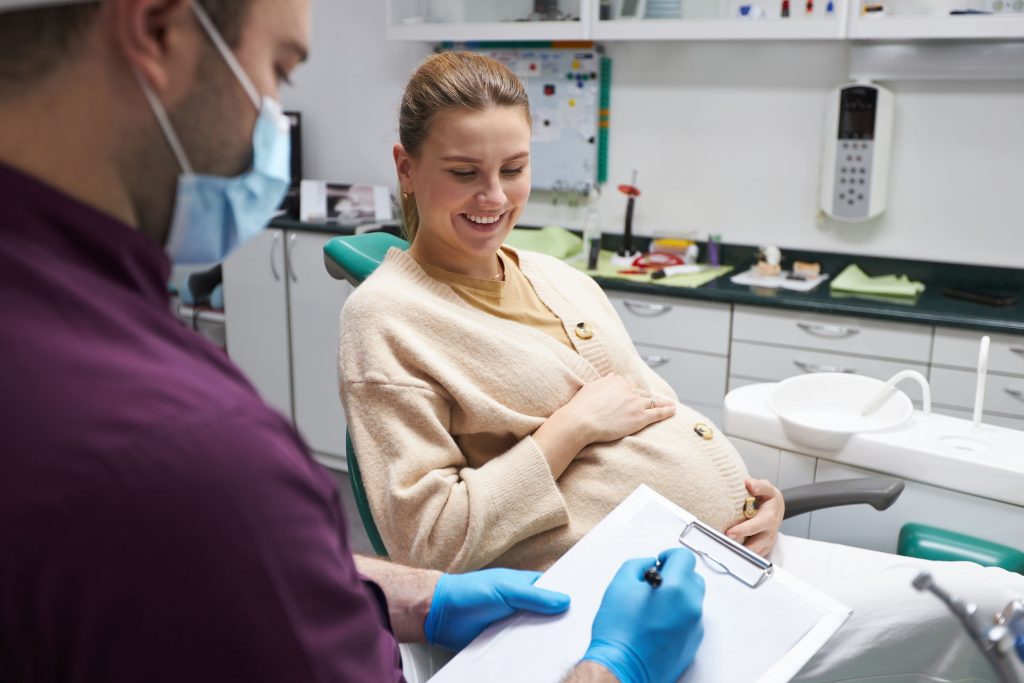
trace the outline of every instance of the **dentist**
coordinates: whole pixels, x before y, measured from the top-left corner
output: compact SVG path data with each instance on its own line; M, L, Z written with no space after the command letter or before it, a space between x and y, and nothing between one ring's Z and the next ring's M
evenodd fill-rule
M537 573L495 569L454 576L351 556L334 481L315 463L291 426L262 402L240 372L217 350L175 321L165 291L171 264L219 261L266 224L288 185L288 130L278 102L278 88L307 56L309 0L0 0L0 352L0 404L4 445L0 453L0 681L400 681L396 640L433 643L459 650L489 624L522 609L552 615L568 608L568 596L533 587ZM594 624L592 641L569 680L676 681L700 645L703 588L690 553L677 549L663 555L663 584L655 590L641 578L654 558L627 562L610 585Z

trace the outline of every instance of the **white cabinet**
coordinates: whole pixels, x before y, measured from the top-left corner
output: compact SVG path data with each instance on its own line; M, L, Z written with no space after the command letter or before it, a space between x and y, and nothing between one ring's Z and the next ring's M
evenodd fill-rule
M608 291L608 296L634 341L646 345L681 349L724 357L728 355L731 311L730 304L702 302L671 297Z
M690 405L720 406L726 392L726 382L728 358L686 351L655 347L637 343L636 348L644 362L667 381L674 389L682 403ZM707 415L716 421L714 416Z
M345 419L338 392L337 361L340 312L352 286L329 277L324 267L322 246L332 235L324 233L267 229L241 247L224 262L225 326L228 354L250 379L265 401L290 419L318 458L331 468L345 470Z
M929 363L933 335L927 326L887 322L880 320L828 314L809 313L772 308L737 306L734 315L733 339L788 347L819 350L833 353L885 358L922 363Z
M959 416L959 412L972 412L977 380L976 371L980 341L983 334L975 331L939 327L936 331L930 380L932 388L933 402L939 410ZM1021 429L1024 424L1024 336L989 334L991 340L984 400L984 422Z
M869 319L766 308L736 306L734 311L730 366L729 388L734 388L753 382L777 381L803 373L822 372L856 373L885 380L903 369L915 369L927 377L931 355L932 327L897 323ZM908 383L900 388L919 404L921 398L919 388Z
M339 395L337 364L340 312L353 287L349 283L333 279L325 270L323 246L333 235L311 232L290 232L287 239L292 375L295 425L309 445L325 463L335 469L344 469L346 422Z
M731 375L737 380L745 378L761 381L777 381L803 373L832 372L855 374L886 380L902 370L913 369L928 377L928 363L912 363L905 361L815 351L796 347L780 347L735 340L732 345L731 364ZM907 382L899 386L915 402L920 403L922 399L920 389L915 383Z
M815 539L895 553L900 528L908 522L922 523L1008 545L1018 545L1021 531L1024 527L1024 508L913 481L906 479L906 488L894 505L881 513L865 505L849 506L811 512L810 536ZM851 467L823 460L818 460L815 481L829 481L869 476L876 476L880 473Z
M731 313L731 304L703 302L670 297L607 291L607 295L621 318L643 360L668 382L683 403L704 414L715 423L721 423L727 376Z
M266 229L235 251L223 264L225 311L225 337L228 355L245 373L266 402L291 420L292 414L292 399L286 273L283 230Z
M970 330L940 327L936 329L932 362L937 365L959 368L974 369L977 363L981 339L986 333ZM989 363L990 372L1024 377L1024 335L988 334L990 338Z

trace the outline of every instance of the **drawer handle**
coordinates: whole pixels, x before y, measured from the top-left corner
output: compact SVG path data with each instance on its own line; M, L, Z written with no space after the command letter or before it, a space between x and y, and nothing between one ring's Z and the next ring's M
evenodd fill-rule
M794 359L794 364L806 372L827 372L853 374L857 374L857 369L832 365L828 365Z
M638 315L651 317L663 314L669 312L672 307L668 305L624 300L624 305L632 312Z
M271 270L274 280L279 282L281 279L276 263L275 256L281 245L281 234L279 231L275 231L273 237L270 255L270 264Z
M288 246L285 252L285 267L291 281L296 283L298 282L297 275L293 266L291 257L296 248L297 240L297 235L293 233L294 234L289 235Z
M668 363L671 359L667 357L655 355L644 355L640 358L651 368L656 368Z
M1017 354L1024 355L1024 347L1012 346L1011 345L1010 350L1010 351Z
M1016 389L1008 387L1004 387L1004 391L1011 396L1019 400L1024 400L1024 390Z
M809 333L825 337L834 338L845 338L859 333L859 329L840 325L823 324L819 323L797 322L797 326Z

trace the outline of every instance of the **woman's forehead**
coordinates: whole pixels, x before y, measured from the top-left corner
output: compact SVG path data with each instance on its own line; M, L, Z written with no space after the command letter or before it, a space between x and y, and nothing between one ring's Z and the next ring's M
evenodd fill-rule
M427 143L435 153L442 156L464 154L473 150L494 152L513 149L528 153L531 134L530 124L521 108L501 107L482 110L448 109L438 114L432 124Z

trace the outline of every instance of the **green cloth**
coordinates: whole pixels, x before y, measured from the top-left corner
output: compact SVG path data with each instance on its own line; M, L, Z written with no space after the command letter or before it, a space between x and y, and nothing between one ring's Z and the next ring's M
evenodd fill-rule
M617 272L625 267L612 265L611 260L615 252L601 251L597 270L588 270L582 259L575 259L568 264L594 277L611 278L662 286L693 288L699 287L733 270L733 266L725 266L711 267L701 272L679 274L655 280L650 278L650 274L634 275L625 275Z
M541 253L560 259L565 259L582 252L582 238L575 234L561 227L546 227L538 230L518 228L513 230L506 239L505 243L514 248Z
M832 290L862 294L889 296L896 297L913 297L918 295L926 289L923 283L915 281L910 281L906 275L888 275L872 277L867 275L855 264L850 264L832 281L831 286Z

